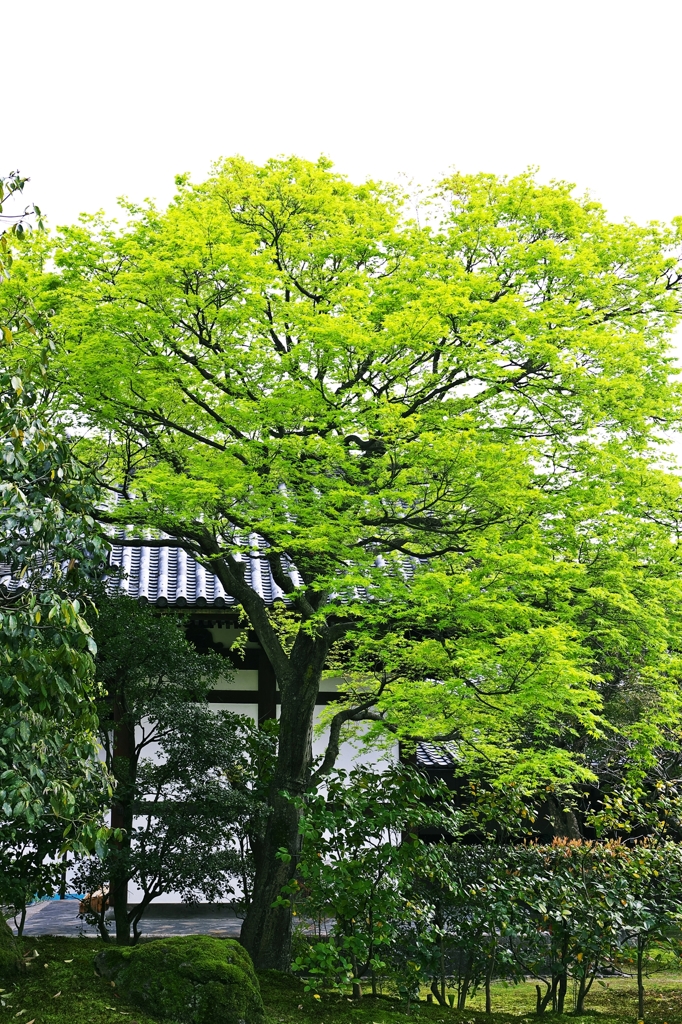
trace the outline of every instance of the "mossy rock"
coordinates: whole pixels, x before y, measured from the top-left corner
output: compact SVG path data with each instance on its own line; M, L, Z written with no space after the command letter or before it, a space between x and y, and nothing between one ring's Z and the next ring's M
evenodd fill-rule
M0 927L0 979L4 980L8 980L17 974L22 969L23 965L18 942L6 920L2 917Z
M266 1019L258 982L251 960L241 945L235 940L196 935L164 939L156 939L134 947L114 947L99 954L94 960L98 973L115 982L116 990L122 999L152 1015L186 1024L265 1024Z

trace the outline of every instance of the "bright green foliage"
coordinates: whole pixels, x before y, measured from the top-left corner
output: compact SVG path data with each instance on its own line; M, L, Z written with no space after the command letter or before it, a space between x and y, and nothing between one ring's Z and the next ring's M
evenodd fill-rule
M677 553L673 482L667 495L656 494L656 477L635 463L632 469L611 474L608 489L592 484L593 499L575 505L569 494L553 505L556 511L538 524L521 525L513 535L480 537L464 555L447 555L416 576L407 602L393 601L390 611L367 609L363 633L349 631L346 658L349 704L375 691L382 672L388 681L379 704L402 736L413 735L415 721L422 736L459 740L459 773L476 772L504 787L533 788L540 781L560 786L571 779L601 777L601 784L611 788L615 780L608 767L617 758L631 791L638 791L664 748L676 743L676 725L680 716L681 590Z
M0 796L3 816L31 824L47 813L69 820L86 813L86 803L100 794L106 784L95 756L94 674L93 657L95 645L82 610L101 575L106 559L106 544L90 513L97 493L76 461L65 435L49 426L49 408L32 382L0 373L0 426L3 450L0 465L0 561L4 566L0 594Z
M197 935L157 940L134 948L107 951L96 956L97 970L106 977L114 979L116 988L122 999L162 1019L168 1019L188 1024L265 1024L265 1015L257 979L249 956L240 944L234 940Z
M454 176L439 187L422 230L401 220L401 196L391 187L352 185L325 165L291 159L258 166L227 160L205 186L185 183L168 212L130 207L132 221L122 232L91 218L65 233L57 254L63 275L56 326L66 346L63 363L68 388L91 419L107 432L107 472L130 499L121 517L173 533L219 574L228 591L243 599L235 553L247 550L250 529L266 538L275 576L302 616L304 632L323 631L327 646L350 626L363 657L403 602L405 619L434 638L392 658L395 638L374 648L374 664L385 673L380 705L399 732L486 736L489 755L523 745L521 775L571 775L573 758L560 742L550 758L535 753L558 731L595 730L601 702L596 683L610 651L640 649L650 664L669 646L669 611L677 596L667 564L667 522L658 534L647 510L676 502L676 486L648 468L646 451L653 431L671 423L676 405L666 339L679 314L678 228L609 224L599 204L574 198L562 182L540 187L531 177ZM281 678L287 673L284 651L255 602L246 609ZM431 556L412 586L399 571L406 554ZM641 602L664 579L658 607L642 622ZM385 600L368 609L352 597L357 583ZM297 590L279 560L295 563L305 583ZM446 683L424 688L425 675ZM643 641L653 623L656 643ZM300 642L288 662L304 654Z
M12 207L6 208L6 204L21 195L29 179L22 176L17 170L5 176L0 176L0 221L4 222L3 228L0 232L0 280L9 274L13 259L11 241L23 239L32 218L36 218L37 227L41 230L44 226L40 209L33 204L29 204L22 210L18 212L10 212ZM3 331L8 329L2 324Z
M21 196L29 178L21 176L17 170L5 176L0 176L0 281L2 288L0 299L0 338L5 347L5 354L17 338L23 339L27 332L35 339L37 335L33 320L36 309L31 296L22 288L15 289L9 282L15 253L33 226L41 233L45 230L41 209L32 203L17 211L14 201ZM35 249L36 240L35 235L32 240Z

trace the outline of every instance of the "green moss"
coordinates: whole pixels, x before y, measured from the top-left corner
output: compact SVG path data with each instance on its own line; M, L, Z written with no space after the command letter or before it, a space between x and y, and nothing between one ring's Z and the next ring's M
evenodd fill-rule
M22 961L17 941L11 929L3 917L0 926L0 980L4 981L8 981L15 977L19 972L22 966Z
M105 977L114 981L117 993L124 1000L159 1017L188 1024L265 1024L265 1015L257 978L248 954L237 941L197 935L154 940L136 947L107 950L96 957L96 969Z
M596 981L588 999L588 1013L584 1018L548 1016L539 1020L534 1016L535 994L533 982L509 988L498 982L493 985L493 1015L483 1013L484 999L482 992L462 1012L422 1003L413 1005L407 1017L405 1004L385 996L374 999L367 991L360 1002L331 992L322 992L320 1000L305 991L300 980L271 970L258 975L265 1008L271 1024L561 1024L634 1024L638 1018L635 980L625 977ZM2 985L6 1006L0 1006L0 1024L16 1024L33 1019L41 1024L169 1024L153 1010L132 1009L120 996L118 986L93 971L93 955L108 948L98 939L43 937L23 939L26 964L13 983ZM682 975L669 973L647 980L646 1024L682 1024Z

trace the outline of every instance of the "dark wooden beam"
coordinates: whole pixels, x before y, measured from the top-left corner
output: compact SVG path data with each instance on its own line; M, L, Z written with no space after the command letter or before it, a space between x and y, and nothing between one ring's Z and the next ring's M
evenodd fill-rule
M265 651L261 650L258 653L258 725L267 720L276 719L277 689L275 673Z
M210 690L207 698L210 703L259 704L259 720L269 717L274 718L275 714L261 714L261 705L263 711L270 710L282 701L280 691L274 690L274 704L266 705L264 700L262 706L260 692L255 690L228 689L230 690ZM316 706L323 706L338 700L338 694L331 692L320 692L316 700Z
M245 704L257 704L259 700L258 690L224 689L226 690L216 689L208 692L207 699L209 703Z

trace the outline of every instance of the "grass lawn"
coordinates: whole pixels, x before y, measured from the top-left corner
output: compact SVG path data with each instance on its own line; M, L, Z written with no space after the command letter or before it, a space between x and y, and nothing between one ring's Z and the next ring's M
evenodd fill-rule
M124 1004L111 984L95 975L92 958L104 946L99 940L42 937L24 940L25 952L38 953L17 983L2 994L0 1024L96 1024L119 1021L129 1024L158 1024L158 1018L148 1016ZM260 975L263 998L271 1024L405 1024L405 1006L393 999L364 997L358 1003L337 994L323 994L319 1000L304 992L300 981L270 972ZM459 1012L423 1002L411 1008L410 1016L426 1024L519 1024L520 1019L533 1017L535 993L532 983L509 988L497 983L493 988L493 1016L484 1015L481 997L477 996L466 1011ZM628 979L612 979L602 986L596 981L588 998L586 1019L598 1020L603 1024L635 1024L638 1016L634 983ZM650 980L647 987L647 1024L682 1024L682 976L668 973Z

